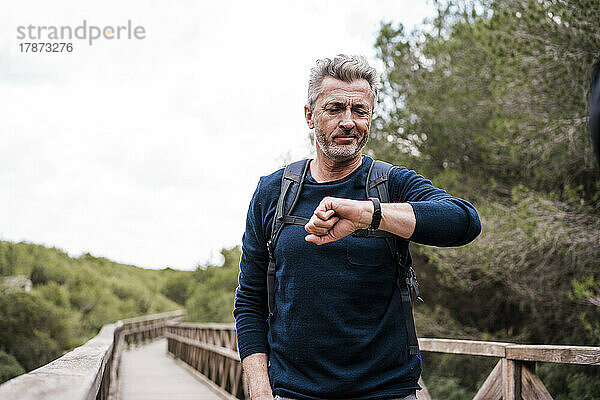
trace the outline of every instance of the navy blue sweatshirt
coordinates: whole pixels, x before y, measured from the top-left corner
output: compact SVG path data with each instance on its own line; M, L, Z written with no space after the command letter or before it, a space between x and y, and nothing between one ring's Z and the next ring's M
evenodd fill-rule
M275 311L268 325L266 274L268 263L267 243L279 193L283 168L268 176L261 177L249 207L234 308L240 359L254 353L269 353L269 375L274 395L302 399L387 399L405 396L419 388L417 381L421 372L420 355L409 355L407 335L399 292L395 285L395 267L384 239L349 237L320 246L303 240L307 233L302 226L292 225L284 227L275 249L276 264ZM478 214L472 205L433 186L430 181L404 168L394 167L389 175L389 189L392 202L410 202L416 217L416 228L410 241L437 246L460 246L472 241L481 230ZM308 173L293 215L309 218L324 196L366 200L364 185L371 159L363 156L362 165L344 179L318 184Z

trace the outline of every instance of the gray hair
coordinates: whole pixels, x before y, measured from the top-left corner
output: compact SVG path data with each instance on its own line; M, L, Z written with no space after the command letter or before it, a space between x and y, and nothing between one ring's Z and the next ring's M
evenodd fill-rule
M370 84L373 106L377 103L378 87L380 79L377 70L369 65L367 59L363 56L348 56L343 54L339 54L332 59L326 58L317 60L316 65L311 69L308 88L308 105L310 110L313 110L316 101L321 92L320 87L323 79L327 76L346 82L351 82L358 79L365 79Z

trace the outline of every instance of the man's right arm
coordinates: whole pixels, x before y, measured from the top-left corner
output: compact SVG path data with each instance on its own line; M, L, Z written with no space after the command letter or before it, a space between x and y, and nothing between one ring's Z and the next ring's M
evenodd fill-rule
M266 236L268 231L265 227L267 222L266 214L272 204L264 199L270 199L271 193L261 187L264 178L261 178L249 206L245 232L243 236L242 254L240 263L239 284L236 290L235 307L233 313L236 320L236 329L239 353L248 382L250 391L251 399L269 400L273 398L268 373L268 356L269 348L267 340L268 327L266 322L268 313L266 279L266 271L268 264L268 252L266 248Z
M271 400L273 399L268 372L268 358L266 353L254 353L244 358L242 362L247 379L250 395L250 399L255 400Z

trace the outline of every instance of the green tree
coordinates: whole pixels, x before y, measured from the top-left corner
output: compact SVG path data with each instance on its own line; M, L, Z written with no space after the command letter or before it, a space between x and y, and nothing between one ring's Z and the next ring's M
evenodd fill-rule
M371 149L380 156L394 160L400 158L430 175L436 175L448 168L479 179L481 187L488 187L500 195L509 196L512 186L522 183L534 189L558 194L563 200L575 190L581 198L594 203L598 201L599 177L592 156L585 124L586 100L590 69L596 57L600 42L595 27L600 15L600 6L595 3L572 1L498 1L492 2L441 2L433 31L422 31L406 34L402 27L387 23L383 25L376 43L376 49L386 68L380 114L374 122Z
M600 37L597 33L600 3L576 0L467 0L463 1L437 1L438 15L430 24L409 33L392 22L383 23L374 47L385 67L382 94L367 151L378 158L418 170L439 186L475 202L483 222L482 236L465 248L445 249L413 246L413 255L427 304L416 309L418 328L433 335L543 343L596 344L598 340L598 307L596 303L600 279L600 175L593 159L586 126L587 98L591 67L598 55ZM555 370L553 366L540 370L566 385L552 387L554 397L594 398L592 386L585 383L598 378L598 373L588 370ZM445 397L458 385L471 391L478 378L461 372L459 376L444 377L433 365L431 375L444 381L436 395Z
M600 43L594 24L600 15L600 4L574 1L499 1L438 2L439 13L431 28L408 33L388 22L382 25L376 44L377 51L386 68L382 95L368 150L379 158L417 169L432 178L434 183L477 202L484 225L482 235L475 243L463 249L442 250L422 247L415 248L427 265L423 267L430 279L445 289L433 293L434 301L449 310L449 315L465 326L500 337L529 341L587 343L588 339L581 332L581 317L593 305L570 298L572 280L580 280L587 271L598 281L600 272L598 217L600 179L592 159L584 120L589 72Z

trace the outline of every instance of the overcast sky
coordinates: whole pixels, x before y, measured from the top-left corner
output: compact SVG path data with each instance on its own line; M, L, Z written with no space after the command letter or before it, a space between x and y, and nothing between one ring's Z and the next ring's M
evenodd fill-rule
M220 249L241 243L248 203L260 177L282 166L284 161L309 156L308 132L303 116L308 72L316 59L341 53L365 55L379 68L373 46L381 20L401 22L410 30L435 14L432 3L425 0L348 1L176 1L107 1L88 3L80 0L52 1L0 0L0 240L32 242L57 247L76 257L84 252L148 268L193 269L196 265L217 260ZM73 43L72 53L21 53L17 26L81 26L83 20L98 27L126 25L128 20L145 30L144 40L96 40L90 47L85 40L62 40Z

